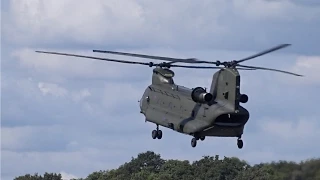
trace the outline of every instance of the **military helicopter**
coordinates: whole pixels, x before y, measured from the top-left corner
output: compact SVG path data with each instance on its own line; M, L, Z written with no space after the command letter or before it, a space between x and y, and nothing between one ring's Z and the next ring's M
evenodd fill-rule
M240 150L243 146L243 142L241 138L245 126L249 119L249 111L239 104L248 102L248 95L240 93L240 75L238 70L267 70L280 72L302 77L302 75L275 69L254 66L240 65L239 63L246 61L289 46L291 44L281 44L274 47L243 59L223 62L217 61L205 61L194 58L177 58L120 52L99 50L93 50L93 52L101 53L105 53L158 60L170 61L160 63L131 61L112 59L55 52L41 51L35 51L41 53L69 56L123 63L145 65L150 67L154 67L152 75L152 82L145 90L140 100L140 111L144 116L146 122L150 122L156 124L156 129L152 131L152 139L161 139L163 134L159 127L160 126L171 129L177 132L192 136L191 146L196 147L198 139L202 141L207 137L237 137L237 145ZM208 93L204 87L187 88L181 85L175 84L173 78L175 73L169 69L173 67L200 69L220 69L213 74L211 87ZM202 66L180 65L174 63L203 64L213 64L217 66ZM217 67L221 65L225 67Z

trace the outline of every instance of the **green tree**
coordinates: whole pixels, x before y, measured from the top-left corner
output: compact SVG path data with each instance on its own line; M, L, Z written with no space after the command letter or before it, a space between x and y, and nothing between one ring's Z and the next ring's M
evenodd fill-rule
M132 157L131 161L125 163L116 169L95 171L83 179L81 178L77 180L162 180L173 180L177 179L182 180L251 180L320 180L320 159L311 159L298 163L294 162L282 161L267 163L262 163L251 166L246 162L235 157L224 157L223 159L219 159L219 155L214 156L204 156L200 159L191 163L186 160L163 160L160 155L150 151L138 154L136 158ZM16 177L14 180L62 180L61 174L51 173L46 173L42 176L36 173L33 175L27 174L23 176Z
M35 173L34 175L27 174L23 176L16 177L14 180L62 180L62 178L61 174L51 173L49 173L45 172L43 176L39 175L37 174L39 173Z
M270 166L265 166L261 164L262 165L258 165L251 167L249 167L240 172L239 173L234 180L275 180L277 179L274 174L275 174L273 168L269 167Z
M165 177L171 179L190 180L192 180L194 176L195 176L194 171L191 165L188 160L183 161L175 160L167 160L162 166L159 172L159 174L164 175L166 176L160 176L163 178Z

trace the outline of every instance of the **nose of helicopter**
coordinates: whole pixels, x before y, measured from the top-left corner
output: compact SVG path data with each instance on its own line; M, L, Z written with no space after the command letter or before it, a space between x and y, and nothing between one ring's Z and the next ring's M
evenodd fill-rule
M149 93L148 92L148 88L147 88L144 93L140 100L139 101L139 105L141 113L144 113L147 108L148 104L150 101Z

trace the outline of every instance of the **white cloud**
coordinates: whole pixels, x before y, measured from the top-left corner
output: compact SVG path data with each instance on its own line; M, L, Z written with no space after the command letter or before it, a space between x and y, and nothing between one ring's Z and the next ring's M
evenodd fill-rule
M29 131L25 128L24 127L25 131L24 132L16 133L18 132L14 130L16 129L1 127L1 149L11 148L18 149L24 146L21 142L25 142L23 140L32 133Z
M286 17L282 17L287 13L285 11L294 5L288 1L274 1L254 0L245 0L239 1L235 0L234 2L233 0L236 9L238 9L239 15L244 14L247 18L252 19L258 20L262 20L266 18L277 18L277 19L281 18L285 18Z
M303 82L314 83L320 84L320 56L299 56L296 63L292 69L303 74L305 74L306 77L304 78Z
M297 77L293 76L281 75L279 76L279 80L283 83L289 85L298 86L299 88L308 87L319 87L320 85L320 74L319 76L320 68L320 56L296 56L295 61L293 65L288 65L287 71L288 71L303 75L303 77Z
M46 54L41 54L34 52L36 50L29 49L19 49L13 52L12 55L23 68L29 68L33 72L41 73L42 75L50 78L54 80L58 80L62 82L67 78L84 78L89 79L96 78L121 78L130 77L134 78L139 77L144 77L140 74L135 72L141 71L140 69L144 68L145 71L150 69L146 68L139 65L132 65L122 64L111 62L103 62L96 60L63 56L54 55ZM85 55L92 56L97 56L100 55L95 53L86 51L68 51L60 49L60 52L65 52ZM119 58L125 60L131 58L125 57ZM143 59L139 61L147 61ZM121 68L121 71L118 70Z
M64 88L59 86L59 85L52 83L39 82L38 85L38 87L43 95L50 95L48 94L58 97L62 97L66 95L67 95L68 91Z
M306 21L316 20L317 16L320 12L319 9L314 8L310 8L303 6L299 6L293 2L289 0L276 1L260 0L234 0L233 2L236 11L238 15L243 16L249 19L260 21L271 19L277 21L297 21L298 19L302 19Z
M221 12L218 7L220 5L224 6L225 3L210 2L209 5L216 10L209 9L199 4L196 5L207 10L200 12L192 11L195 17L189 16L189 12L195 5L184 1L164 1L160 3L151 3L147 1L120 1L113 0L107 1L95 0L90 2L73 0L69 1L64 1L58 0L43 2L39 0L26 1L11 1L11 9L10 13L13 24L11 25L18 30L16 36L11 37L17 42L26 42L32 40L55 42L60 42L62 37L71 40L75 40L79 43L87 42L102 43L108 43L116 41L127 43L133 43L140 38L142 41L149 40L164 42L174 41L175 37L173 33L179 27L183 27L188 33L206 30L206 34L215 32L210 30L218 30L219 28L216 22L217 12ZM189 23L188 18L193 18L193 23ZM181 16L188 16L186 19L180 19ZM179 5L181 11L174 8ZM13 33L8 29L6 33ZM200 14L210 15L206 17ZM69 14L71 8L73 13ZM206 24L207 20L211 24ZM24 33L18 33L19 31Z
M302 118L297 121L280 119L273 119L269 118L267 119L263 119L263 123L261 123L261 127L265 133L270 134L270 136L275 136L285 141L297 142L302 140L306 140L307 141L313 138L315 138L319 137L320 133L316 130L320 128L320 123L314 118Z
M140 27L142 21L141 14L141 7L136 2L127 0L119 2L114 0L106 1L97 0L91 1L82 1L80 2L76 0L62 1L61 0L47 1L44 3L40 0L32 0L22 1L12 0L10 14L16 28L23 33L12 36L13 40L21 41L27 41L32 39L56 41L60 41L62 37L70 36L80 42L85 41L90 41L99 42L104 39L109 38L121 38L111 36L118 33L118 35L130 29L130 31L134 31ZM30 36L25 36L22 34L27 34ZM72 8L72 13L69 12ZM58 39L56 38L62 36Z
M134 101L138 106L138 101L141 97L142 96L144 91L147 87L147 85L143 85L139 87L135 84L127 84L121 83L113 84L109 84L105 83L104 91L102 97L102 101L106 108L111 108L117 103L121 106L122 103L124 106L124 108L127 103L133 104Z
M247 49L249 47L275 41L269 38L285 41L289 40L299 44L301 33L307 33L315 36L315 31L303 29L297 23L308 23L304 26L314 27L314 22L320 14L320 8L307 6L299 6L290 1L266 1L260 0L250 1L246 0L224 1L210 1L198 2L177 0L173 1L150 2L145 0L127 1L121 1L111 0L107 1L93 0L89 2L73 0L66 1L60 0L49 0L44 3L39 0L13 0L10 4L10 10L5 13L4 32L8 37L7 41L11 43L22 43L34 46L39 45L44 46L57 45L61 43L68 45L74 43L86 47L97 45L104 47L112 47L122 45L128 47L154 46L182 48L187 47L192 49L202 47ZM293 26L297 26L297 31L283 31L283 23L289 23ZM280 22L278 30L271 28L275 22ZM255 23L262 23L270 28L266 29ZM288 39L284 33L291 34L293 38ZM250 29L254 25L257 30Z
M86 98L87 97L91 96L91 94L89 90L88 89L84 89L79 92L74 92L72 95L73 100L77 102L78 102Z
M60 126L37 126L39 127L31 126L23 126L21 127L1 127L1 131L2 135L1 140L2 138L2 149L7 150L7 149L14 150L28 150L29 148L33 149L33 147L40 148L43 146L49 145L48 141L49 142L54 143L60 141L56 139L55 138L62 138L64 133L62 127ZM38 138L36 137L42 136L42 138ZM45 140L48 142L45 142L44 138L48 138Z
M39 82L38 85L38 87L41 92L44 96L49 95L51 95L57 97L64 97L70 94L72 100L76 102L79 102L92 95L88 89L84 89L77 91L77 90L70 92L65 88L60 86L59 84L43 82Z

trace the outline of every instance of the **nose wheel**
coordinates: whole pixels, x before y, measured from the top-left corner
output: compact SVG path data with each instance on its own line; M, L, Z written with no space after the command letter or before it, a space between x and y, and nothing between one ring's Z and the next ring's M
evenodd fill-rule
M243 148L243 142L240 137L239 139L238 137L237 144L238 148L241 149Z
M159 126L157 124L157 129L152 131L152 138L154 139L158 138L156 139L161 139L162 137L162 132L163 131L159 130Z
M197 143L197 138L192 138L191 142L191 146L194 147L196 147Z

